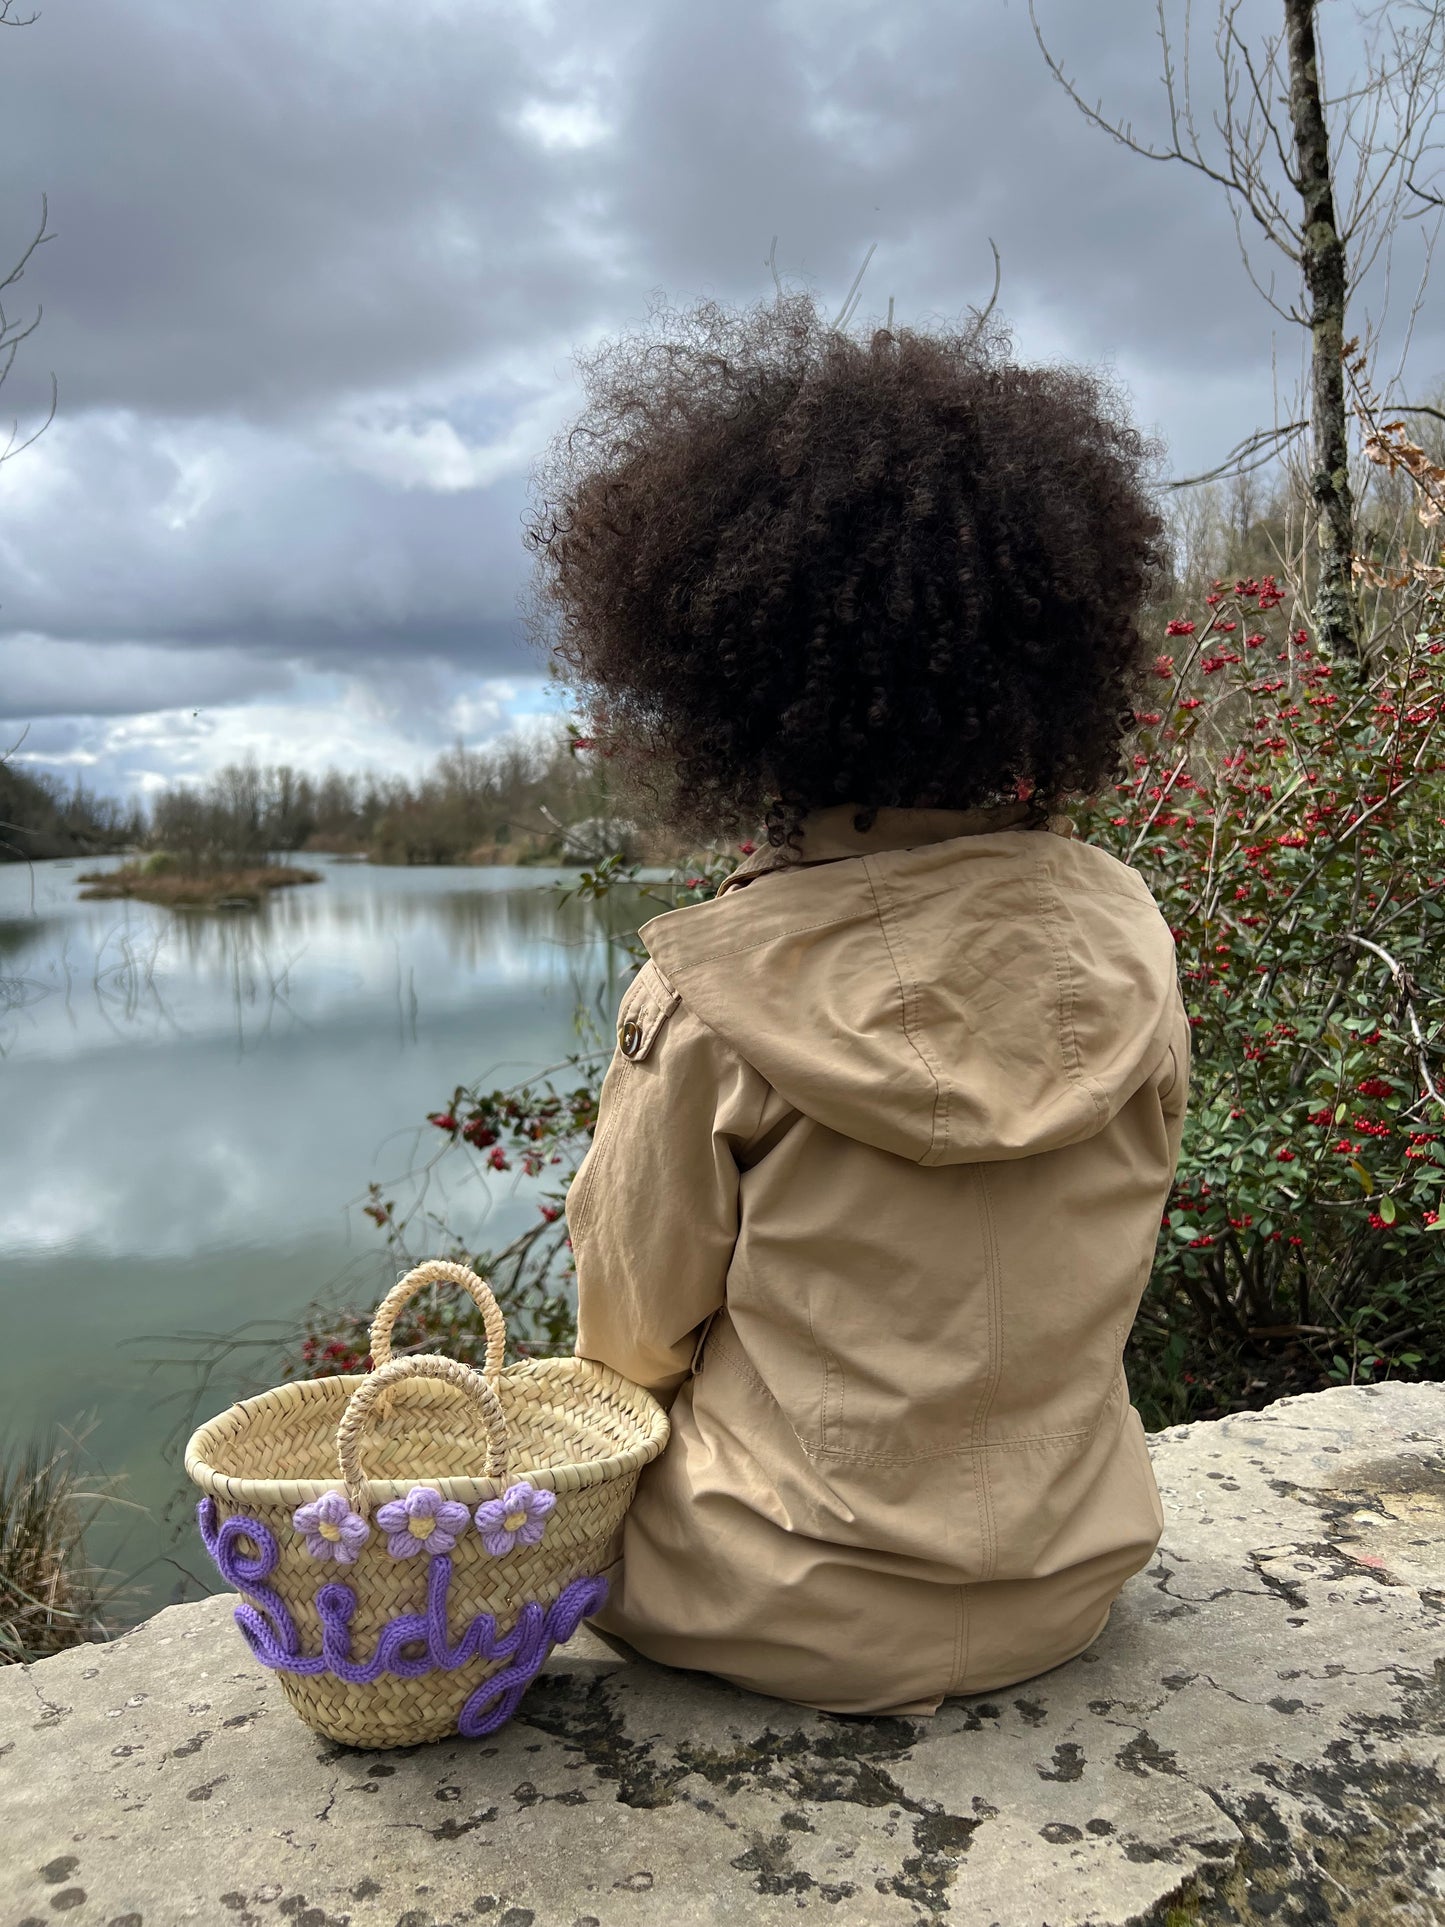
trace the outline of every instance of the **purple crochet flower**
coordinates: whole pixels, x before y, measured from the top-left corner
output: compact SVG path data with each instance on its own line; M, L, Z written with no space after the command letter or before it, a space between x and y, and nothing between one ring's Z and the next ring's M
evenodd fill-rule
M314 1557L334 1560L340 1563L354 1563L360 1548L370 1536L371 1526L350 1508L345 1492L334 1490L298 1507L293 1514L293 1526L305 1536L307 1552Z
M540 1541L545 1530L547 1516L556 1504L556 1493L548 1489L537 1489L524 1479L510 1486L501 1497L480 1503L474 1518L487 1550L496 1557L510 1553L518 1539L525 1545L535 1545Z
M467 1507L459 1502L446 1500L432 1487L417 1484L403 1499L391 1501L379 1508L376 1514L377 1524L388 1533L388 1552L395 1558L409 1557L424 1551L430 1554L448 1554L469 1523L470 1515Z

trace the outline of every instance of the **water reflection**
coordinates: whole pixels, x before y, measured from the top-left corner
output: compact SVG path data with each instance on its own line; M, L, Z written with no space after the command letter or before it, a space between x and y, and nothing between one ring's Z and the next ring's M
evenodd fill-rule
M18 864L0 869L0 1054L69 1054L100 1041L95 1027L132 1040L149 1025L157 1035L225 1029L241 1052L285 1021L299 1026L320 1021L350 1000L391 1004L400 1040L416 1041L426 983L431 1011L438 1015L493 986L522 983L569 996L610 1018L625 961L608 939L666 906L627 890L599 902L559 901L557 879L575 882L575 872L458 869L398 870L308 856L325 881L280 891L257 911L175 912L133 901L82 901L74 871L34 865L35 909L26 902L32 883ZM37 1014L36 1007L53 992L60 1002Z

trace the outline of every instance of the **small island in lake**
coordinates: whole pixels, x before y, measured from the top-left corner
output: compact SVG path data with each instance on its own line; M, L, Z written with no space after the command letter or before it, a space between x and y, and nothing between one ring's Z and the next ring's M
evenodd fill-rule
M174 908L224 908L257 907L269 891L296 884L317 883L323 880L319 871L278 864L223 870L184 871L152 860L128 863L115 870L82 873L77 881L88 886L79 892L82 899L134 898Z

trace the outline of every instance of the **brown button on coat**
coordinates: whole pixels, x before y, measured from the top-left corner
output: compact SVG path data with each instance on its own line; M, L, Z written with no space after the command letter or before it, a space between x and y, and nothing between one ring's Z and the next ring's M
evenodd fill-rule
M671 1432L609 1549L611 1594L591 1625L663 1664L708 1671L754 1691L843 1713L932 1713L943 1696L1013 1684L1072 1658L1099 1636L1121 1585L1151 1559L1164 1526L1159 1497L1122 1364L1180 1151L1191 1047L1169 928L1141 875L1055 818L1045 832L1021 829L1024 805L969 812L886 810L861 834L847 805L809 816L798 855L763 847L729 876L715 900L657 916L640 930L650 958L625 992L593 1141L566 1198L579 1289L577 1351L645 1386L670 1410Z

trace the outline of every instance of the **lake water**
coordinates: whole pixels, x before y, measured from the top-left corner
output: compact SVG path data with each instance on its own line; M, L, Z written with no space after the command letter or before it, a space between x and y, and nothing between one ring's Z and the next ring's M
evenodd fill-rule
M105 1510L87 1539L90 1555L139 1579L131 1616L220 1587L192 1535L181 1458L188 1430L232 1401L278 1381L277 1361L305 1306L317 1298L371 1306L398 1275L382 1235L361 1212L374 1178L402 1212L441 1137L425 1120L460 1084L503 1089L560 1066L559 1089L576 1085L566 1056L610 1037L630 962L614 937L668 906L635 890L563 904L556 883L577 873L526 868L394 868L307 854L323 882L280 890L259 912L177 912L130 901L81 901L78 875L122 860L0 864L0 1427L12 1443L43 1427L93 1418L83 1461L96 1472L126 1475L122 1491L145 1511ZM537 1219L537 1194L550 1183L507 1172L480 1179L465 1154L451 1153L430 1174L427 1202L471 1248L499 1248ZM245 1340L200 1384L195 1360L228 1333Z

